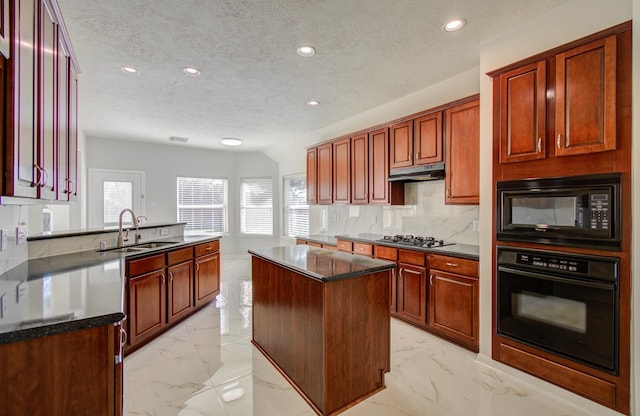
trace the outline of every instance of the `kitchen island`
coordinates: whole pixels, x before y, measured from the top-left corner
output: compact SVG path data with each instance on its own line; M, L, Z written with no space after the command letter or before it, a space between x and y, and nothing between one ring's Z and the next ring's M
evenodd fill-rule
M384 374L390 371L390 274L396 263L304 245L248 250L252 255L253 312L253 335L252 342L285 377L319 415L337 414L385 388Z

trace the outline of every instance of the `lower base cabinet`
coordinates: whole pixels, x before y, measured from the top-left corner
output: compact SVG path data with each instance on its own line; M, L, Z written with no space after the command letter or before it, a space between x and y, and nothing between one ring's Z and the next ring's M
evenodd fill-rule
M195 303L196 307L206 304L215 299L220 290L220 267L219 244L218 240L213 242L201 244L195 247Z
M56 334L8 344L0 345L0 365L5 379L11 381L0 388L0 415L72 415L119 416L123 414L122 399L122 374L121 335L120 324L116 323ZM29 371L24 371L24 362L29 362Z
M399 263L398 268L396 296L397 296L396 305L396 313L398 317L420 324L425 324L427 320L427 312L426 308L427 304L427 268L404 263Z

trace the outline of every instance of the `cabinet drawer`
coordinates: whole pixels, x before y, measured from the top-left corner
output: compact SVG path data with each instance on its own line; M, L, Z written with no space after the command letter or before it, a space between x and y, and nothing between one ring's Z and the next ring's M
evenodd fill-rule
M296 245L306 245L307 243L307 241L302 239L296 239Z
M341 251L349 252L353 252L353 243L350 241L338 240L337 243L337 249Z
M322 248L323 248L331 250L337 250L337 247L333 245L326 244L322 244Z
M354 251L353 249L354 254L362 255L367 256L372 256L373 254L373 245L371 244L355 242L354 245Z
M398 262L406 263L415 265L420 266L426 266L426 253L417 251L398 249Z
M467 276L478 278L478 262L474 260L460 258L448 256L430 254L428 255L429 263L429 268Z
M219 251L219 241L217 240L197 245L195 248L195 255L196 257L212 253L218 251Z
M398 257L398 249L390 247L377 245L375 249L376 254L376 258L388 260L393 261L397 261Z
M161 269L165 267L165 258L164 254L158 254L152 256L146 257L141 259L131 260L127 262L127 275L129 278Z
M321 248L322 246L322 244L320 243L312 242L310 241L306 243L310 246Z
M167 265L169 266L177 264L193 259L193 247L187 247L167 253Z

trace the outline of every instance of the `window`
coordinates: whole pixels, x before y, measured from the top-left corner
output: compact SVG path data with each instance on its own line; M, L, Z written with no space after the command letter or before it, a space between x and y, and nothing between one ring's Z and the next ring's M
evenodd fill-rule
M300 174L283 177L284 219L284 235L289 237L304 236L309 236L309 208L306 197L306 179L304 174Z
M227 193L228 179L222 179L177 177L177 198L178 222L186 222L185 232L193 234L200 232L226 233L228 229L227 210Z
M131 209L139 216L145 215L143 202L144 192L144 172L138 171L129 171L102 169L89 169L89 184L88 211L89 227L95 228L118 226L120 212L126 208ZM123 222L131 223L133 219L128 211L123 217Z
M272 178L241 178L241 199L240 203L241 223L241 233L246 234L273 235L273 182Z

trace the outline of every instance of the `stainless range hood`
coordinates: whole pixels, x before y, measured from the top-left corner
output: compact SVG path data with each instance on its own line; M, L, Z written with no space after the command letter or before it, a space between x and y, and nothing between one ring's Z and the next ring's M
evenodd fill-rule
M406 182L427 181L444 179L445 175L445 165L442 161L441 163L394 169L390 171L388 181L401 181Z

